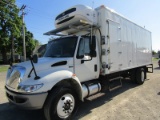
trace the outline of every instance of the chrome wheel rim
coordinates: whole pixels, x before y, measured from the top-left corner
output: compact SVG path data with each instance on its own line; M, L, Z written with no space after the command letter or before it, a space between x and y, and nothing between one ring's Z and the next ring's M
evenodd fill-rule
M69 117L69 115L73 112L75 105L75 101L74 97L70 94L66 94L62 96L59 100L57 106L57 115L61 118L65 118Z
M144 79L144 73L145 72L141 71L141 80L143 83Z

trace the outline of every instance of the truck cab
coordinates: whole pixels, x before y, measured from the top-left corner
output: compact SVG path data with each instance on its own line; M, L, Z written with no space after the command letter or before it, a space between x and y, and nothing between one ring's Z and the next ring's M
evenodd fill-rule
M87 87L88 86L80 84L86 82L89 80L94 80L99 78L100 67L99 58L99 53L96 51L98 50L96 46L96 40L95 36L69 36L65 37L60 37L53 40L48 43L46 52L43 57L38 59L37 63L34 63L34 67L38 77L37 79L34 73L35 72L31 72L33 68L30 61L24 62L11 67L8 71L6 83L6 94L10 102L22 107L30 109L40 109L47 106L45 110L50 108L47 104L54 104L46 101L53 99L48 96L54 96L50 94L56 95L57 91L61 93L61 91L68 92L61 96L60 97L58 102L57 100L57 104L61 104L56 108L57 114L56 112L57 118L65 118L66 116L70 116L71 113L76 110L76 107L72 109L71 105L76 106L78 105L77 102L84 99L86 97L99 91L100 91L100 85L96 83L92 86L94 90L90 94ZM83 93L83 89L85 90ZM60 100L63 98L64 100Z
M59 66L67 65L69 71L76 75L80 81L80 82L84 82L89 80L96 79L99 77L99 68L98 70L99 62L99 55L97 51L96 53L96 39L94 35L93 37L94 39L91 38L91 36L68 36L66 37L62 37L55 39L49 43L45 55L44 53L44 58L47 57L49 57L53 59L63 59L57 63L60 63L54 66ZM94 44L93 42L94 40ZM53 66L55 65L51 65ZM92 73L92 77L91 75Z

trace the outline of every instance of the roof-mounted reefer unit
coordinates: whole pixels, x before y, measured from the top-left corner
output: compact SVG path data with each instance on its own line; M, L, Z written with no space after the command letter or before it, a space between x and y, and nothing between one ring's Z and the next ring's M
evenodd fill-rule
M91 8L87 6L81 5L77 5L75 6L74 6L58 15L55 19L55 26L56 28L60 28L64 26L69 25L79 20L84 20L91 24L92 25L97 25L97 16L96 11Z

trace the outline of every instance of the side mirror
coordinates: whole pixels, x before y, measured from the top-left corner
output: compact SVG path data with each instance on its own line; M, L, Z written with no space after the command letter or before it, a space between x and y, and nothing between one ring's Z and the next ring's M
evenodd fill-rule
M81 60L90 60L91 58L91 56L88 56L84 55L84 58Z
M29 59L35 63L38 63L38 58L37 54L34 54L32 57L32 54L29 58Z
M38 63L38 58L37 54L34 54L32 58L32 59L34 63Z
M81 63L84 63L84 61L88 61L92 60L91 56L88 56L84 55L83 60L82 58Z

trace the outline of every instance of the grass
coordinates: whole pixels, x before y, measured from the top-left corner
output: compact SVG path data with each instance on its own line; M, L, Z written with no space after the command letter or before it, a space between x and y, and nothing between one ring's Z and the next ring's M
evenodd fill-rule
M153 57L152 60L153 61L158 61L160 59L158 58Z
M0 65L0 72L6 72L8 69L9 65Z

